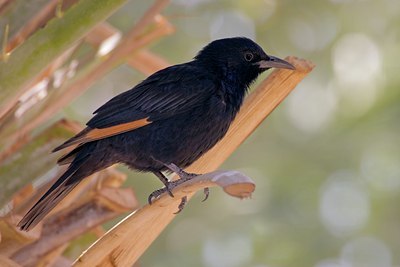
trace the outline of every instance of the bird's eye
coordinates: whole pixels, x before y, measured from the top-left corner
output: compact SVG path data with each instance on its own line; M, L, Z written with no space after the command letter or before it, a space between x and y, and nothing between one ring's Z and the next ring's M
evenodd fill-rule
M248 52L247 51L244 55L245 60L249 62L253 60L254 56L252 53Z

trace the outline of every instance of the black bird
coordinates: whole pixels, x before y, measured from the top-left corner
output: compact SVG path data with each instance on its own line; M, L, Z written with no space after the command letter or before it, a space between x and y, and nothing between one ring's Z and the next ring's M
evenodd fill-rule
M83 178L117 163L122 163L136 170L154 173L163 183L165 187L152 193L149 197L149 202L166 191L172 196L171 189L179 183L192 177L181 169L187 167L216 144L226 133L242 104L246 91L259 74L270 68L295 69L290 63L275 57L267 55L259 45L247 38L237 37L215 40L203 48L192 61L166 68L155 73L131 89L114 97L94 112L94 117L89 120L85 129L58 147L54 151L75 145L77 147L58 160L59 165L70 164L67 170L27 213L18 225L23 230L30 230L65 197ZM163 171L174 171L182 178L177 182L171 182L164 176ZM179 208L181 210L184 204L184 199ZM207 197L209 191L205 191Z

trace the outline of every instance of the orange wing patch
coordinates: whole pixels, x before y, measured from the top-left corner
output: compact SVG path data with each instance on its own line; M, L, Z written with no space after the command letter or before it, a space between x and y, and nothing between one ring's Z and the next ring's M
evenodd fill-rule
M89 140L85 142L97 140L112 136L117 134L122 133L136 129L142 127L151 123L152 122L147 119L149 118L146 118L139 120L110 127L101 129L93 129L86 134L85 138Z
M152 122L147 118L138 120L134 121L113 126L105 128L96 128L92 129L88 127L75 136L53 150L53 152L63 149L70 146L78 144L80 145L89 142L102 139L139 128L147 125Z

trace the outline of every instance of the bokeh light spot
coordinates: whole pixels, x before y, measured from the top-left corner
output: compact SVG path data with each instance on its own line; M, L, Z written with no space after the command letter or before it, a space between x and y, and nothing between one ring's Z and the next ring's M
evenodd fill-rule
M392 266L392 258L391 253L388 247L381 241L377 239L370 237L364 237L351 241L344 246L341 253L341 260L346 263L350 266L359 267L357 266L368 267L388 267Z
M240 12L236 11L227 11L225 12L220 12L217 16L212 22L210 26L210 31L211 39L218 39L222 38L238 36L242 36L247 37L254 40L255 38L255 29L254 22L244 14Z
M387 143L387 145L379 145L375 144L368 148L364 153L361 162L361 171L362 175L371 185L380 190L391 192L397 192L400 188L400 156L398 152L398 148L394 147Z
M355 179L354 174L344 171L340 171L332 175L323 186L321 192L320 211L320 215L324 224L331 233L336 235L349 234L354 231L359 230L366 222L369 215L369 208L370 208L368 195L359 182Z
M339 261L341 260L331 259L327 259L319 262L314 266L317 267L352 267L346 263Z
M374 103L377 97L379 88L381 88L384 80L382 76L382 57L380 49L376 43L367 35L360 33L351 33L343 36L334 46L332 54L332 58L335 75L336 85L339 93L346 106L347 114L351 116L357 116L362 114L370 108Z
M307 52L318 51L323 49L329 44L330 44L335 37L338 31L338 24L337 19L334 15L329 12L321 10L321 11L311 17L296 17L289 20L287 24L287 30L290 41L299 49Z
M323 85L314 80L304 80L288 99L288 104L287 108L288 114L293 124L299 129L305 132L311 133L320 131L326 127L333 117L337 104L336 97L331 88Z
M336 76L339 81L352 84L367 81L372 82L375 80L376 76L380 74L382 65L381 53L379 48L375 42L371 38L364 34L360 33L352 33L344 36L337 42L333 50L333 63Z
M207 240L204 246L203 251L203 257L205 262L205 266L216 267L225 267L246 266L246 262L250 260L253 250L251 241L248 236L240 235L231 235L224 238L218 239L211 239Z

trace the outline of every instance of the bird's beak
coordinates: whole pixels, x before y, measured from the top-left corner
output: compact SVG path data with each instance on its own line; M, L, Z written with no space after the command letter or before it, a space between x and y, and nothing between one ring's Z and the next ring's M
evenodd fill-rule
M258 62L254 64L257 64L261 69L274 68L279 68L295 70L295 68L293 65L286 61L279 58L273 56L269 56L269 59L267 60L261 60Z

